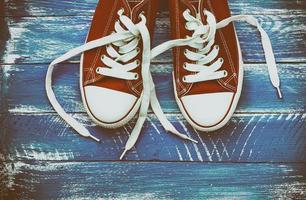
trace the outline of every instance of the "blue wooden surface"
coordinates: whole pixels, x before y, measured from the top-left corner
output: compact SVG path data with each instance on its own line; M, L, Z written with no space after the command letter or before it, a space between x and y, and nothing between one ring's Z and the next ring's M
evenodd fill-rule
M139 161L144 160L167 161L209 161L256 162L306 162L306 141L305 137L306 121L306 114L236 114L225 128L211 134L196 132L179 114L169 114L168 117L173 124L182 132L195 138L199 143L184 142L180 139L165 132L154 115L150 115L143 128L143 131L135 147L127 155L124 159ZM96 136L101 139L101 143L80 137L59 117L55 114L15 114L0 116L2 129L0 133L7 142L2 146L6 150L8 159L17 160L84 160L88 161L93 160L117 160L121 153L135 122L129 123L122 128L114 130L104 129L93 124L85 114L74 114L74 116L92 132Z
M175 103L170 75L172 70L170 51L153 60L152 69L162 107L173 124L184 133L188 134L199 140L199 144L185 143L179 139L165 132L151 111L139 141L126 158L129 162L120 162L116 161L134 124L134 121L119 129L111 131L98 127L91 122L84 111L78 89L78 64L62 64L55 72L54 77L55 83L54 88L62 106L103 141L99 144L78 136L53 110L47 100L44 90L44 77L49 62L69 49L83 43L97 0L62 0L10 0L0 2L0 199L64 199L85 198L94 199L100 197L108 199L204 199L208 198L257 199L279 198L306 199L305 163L306 159L306 84L305 80L306 74L306 1L279 0L229 1L230 6L233 14L252 14L258 17L271 38L279 68L284 96L283 100L277 99L275 91L269 81L258 34L250 26L240 23L236 24L245 64L245 76L242 96L235 114L226 127L211 134L195 132L184 120ZM169 39L169 21L164 0L161 7L156 26L154 46Z
M42 162L30 163L18 162L14 164L6 163L4 169L7 173L7 183L15 190L10 190L6 188L0 187L0 191L12 198L21 199L101 199L121 199L144 200L148 199L153 200L158 199L182 199L186 200L193 199L306 199L305 187L306 183L305 178L305 164L210 164L188 163L142 163L92 162L88 163L80 162L63 162L59 163L49 162ZM18 180L14 180L17 176ZM0 186L4 183L0 182Z
M306 109L306 89L306 84L305 80L306 72L305 68L306 64L278 64L282 85L282 91L284 94L284 99L277 99L276 91L270 82L268 75L266 64L250 64L244 65L245 71L245 76L241 98L236 113L248 113L252 112L261 113L304 113ZM31 112L39 113L46 112L54 112L50 105L45 93L44 80L48 65L46 64L20 64L16 65L6 65L0 68L0 75L5 83L10 89L3 91L0 100L0 113ZM81 99L79 88L79 64L61 64L55 69L54 76L54 89L61 104L66 111L71 112L85 112ZM152 64L151 69L156 86L158 97L163 108L166 113L180 113L175 100L173 91L171 74L172 68L172 64Z

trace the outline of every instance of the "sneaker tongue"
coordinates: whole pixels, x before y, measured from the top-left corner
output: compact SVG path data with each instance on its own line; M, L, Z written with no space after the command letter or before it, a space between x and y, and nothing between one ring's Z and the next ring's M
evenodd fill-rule
M197 1L191 0L186 1L191 4L193 9L191 9L192 14L196 15L196 13L199 13L203 22L205 23L206 21L206 16L205 16L203 11L207 8L207 5L204 3L208 0L199 0Z
M130 6L131 10L136 6L144 0L126 0L127 4Z
M132 21L135 23L139 22L139 17L140 13L144 11L148 11L146 4L147 6L149 2L149 0L127 0L127 4L128 3L132 13L131 12L132 16Z
M134 19L136 17L133 17L134 16L136 16L134 12L134 10L138 9L142 10L144 10L139 7L143 7L139 5L142 4L143 0L119 0L121 6L124 7L126 12L124 13L126 16L131 17L131 14ZM146 1L145 1L143 2L148 2Z
M198 6L198 12L200 12L200 15L203 23L204 22L205 24L206 20L206 16L204 14L204 10L207 9L206 5L205 5L203 0L200 0Z

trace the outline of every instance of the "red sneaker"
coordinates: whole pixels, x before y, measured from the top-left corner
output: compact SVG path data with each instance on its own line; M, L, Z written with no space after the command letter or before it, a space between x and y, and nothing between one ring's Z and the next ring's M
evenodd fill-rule
M228 5L227 0L220 0L216 1L206 0L170 0L170 6L171 29L173 40L165 43L156 48L159 52L170 48L175 47L173 52L174 66L173 81L176 100L181 111L188 122L195 128L202 131L212 131L220 128L226 124L234 113L236 107L241 93L243 78L243 64L238 39L232 21L245 21L254 26L260 31L270 76L272 83L278 90L280 98L281 95L279 87L280 83L271 44L268 36L254 17L242 15L231 17Z
M131 37L127 37L123 40L120 40L101 47L84 52L81 59L81 79L80 79L82 98L88 114L98 124L107 128L117 128L123 126L133 118L139 109L141 104L141 97L143 90L142 68L143 62L143 39L148 40L152 39L155 21L157 5L157 1L134 1L119 0L115 1L100 1L96 9L88 35L86 43L107 36L111 36L112 33L123 33L127 31L132 33ZM141 14L146 20L146 28L150 31L146 38L142 38L137 25L141 20ZM150 40L145 42L150 45ZM151 60L147 60L147 66Z

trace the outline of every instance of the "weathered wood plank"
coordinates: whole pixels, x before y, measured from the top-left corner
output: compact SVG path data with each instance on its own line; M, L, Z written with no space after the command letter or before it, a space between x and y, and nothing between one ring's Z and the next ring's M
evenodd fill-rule
M197 144L183 141L175 136L166 133L154 115L149 115L148 119L143 128L143 131L135 148L130 151L125 159L130 160L149 160L172 161L214 161L218 162L222 161L241 162L306 162L306 139L305 135L306 129L306 114L236 114L225 127L215 132L208 134L195 131L179 114L175 115L167 115L169 119L178 130L185 134L189 135L200 142ZM88 161L97 160L118 160L119 156L122 151L134 124L134 121L121 128L113 130L104 129L95 125L85 114L74 114L73 116L77 119L103 142L97 143L91 140L79 136L59 117L55 114L15 114L0 116L0 137L1 141L0 152L5 151L4 157L9 160L84 160Z
M249 64L245 66L245 73L244 86L239 105L237 109L237 113L247 113L251 112L262 113L302 113L306 111L306 82L304 81L306 76L306 64L279 64L279 70L284 98L283 100L278 99L274 88L271 84L267 72L266 65L258 64ZM54 112L50 105L45 92L45 78L47 67L46 63L37 65L6 65L0 68L0 76L3 82L0 91L1 96L0 101L1 113L13 113L20 112L24 113L39 112ZM54 89L61 104L67 112L85 112L81 100L79 88L79 68L78 64L62 64L56 69L54 75ZM170 113L179 112L174 96L171 74L172 66L168 64L153 64L152 70L156 86L156 90L161 104L165 112Z
M88 28L90 24L91 16L70 16L68 17L29 17L13 18L9 17L4 21L7 23L1 31L10 33L0 42L5 48L4 55L0 58L0 62L5 63L47 63L74 47L82 45L86 36ZM305 46L306 15L294 15L296 16L284 15L276 16L272 15L260 16L260 21L262 21L263 27L269 33L275 52L276 58L278 62L302 62L306 61L306 44ZM237 30L245 62L264 62L263 52L260 42L260 38L256 30L243 23L237 23ZM156 27L154 45L155 46L169 39L169 21L167 17L163 17L158 19ZM155 59L154 62L173 62L170 51Z
M17 162L15 163L3 163L4 168L0 173L4 181L0 183L1 196L7 199L95 199L101 198L106 199L187 199L298 199L306 199L306 183L305 164L211 164L189 163L127 163L123 162L117 163L110 162L102 163L92 162L88 163L80 162L39 162L31 163Z
M42 0L10 0L6 2L6 3L4 8L6 12L0 13L0 15L11 16L49 16L72 15L92 15L97 4L98 0L67 0L63 1L57 0L50 0L46 1ZM229 0L229 4L233 14L268 14L305 14L306 6L305 1L280 0L274 1L255 0L241 1ZM162 10L166 10L168 5L168 1L159 0L160 8Z

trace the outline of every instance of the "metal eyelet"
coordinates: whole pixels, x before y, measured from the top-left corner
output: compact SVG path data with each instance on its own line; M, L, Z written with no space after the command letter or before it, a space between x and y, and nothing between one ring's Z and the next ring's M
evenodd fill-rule
M96 68L96 73L99 73L100 69L100 67Z
M186 48L184 51L185 56L186 55L188 51L187 50Z
M137 53L141 52L140 51L140 48L138 46L136 49Z
M186 82L186 77L184 75L182 78L183 83L184 82Z
M187 69L187 63L185 61L183 64L183 68L186 69Z
M222 57L219 59L222 64L224 61L224 59Z
M105 55L101 55L101 60L104 60L106 56Z
M138 66L140 65L140 61L138 59L135 61L137 66Z
M219 48L219 45L215 45L215 49L218 50L219 50L220 46Z
M140 76L136 73L135 72L134 79L135 80L137 80L139 77Z
M226 70L224 72L224 76L225 78L228 74Z

